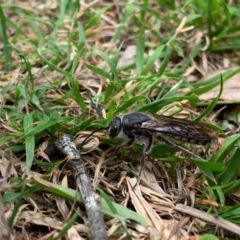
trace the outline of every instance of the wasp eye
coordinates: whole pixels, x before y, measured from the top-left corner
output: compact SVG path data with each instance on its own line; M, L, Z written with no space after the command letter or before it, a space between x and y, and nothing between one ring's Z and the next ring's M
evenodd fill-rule
M121 122L121 118L117 117L114 117L114 118L110 124L109 129L109 135L112 139L113 138L118 136L120 132L122 127Z

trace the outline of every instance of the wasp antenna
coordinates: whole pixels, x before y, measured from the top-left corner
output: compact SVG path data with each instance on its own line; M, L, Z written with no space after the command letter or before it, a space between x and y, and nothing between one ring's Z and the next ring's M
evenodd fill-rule
M90 137L95 133L102 130L106 130L110 128L108 127L103 128L97 129L90 133L84 140L81 145L81 149L82 148Z

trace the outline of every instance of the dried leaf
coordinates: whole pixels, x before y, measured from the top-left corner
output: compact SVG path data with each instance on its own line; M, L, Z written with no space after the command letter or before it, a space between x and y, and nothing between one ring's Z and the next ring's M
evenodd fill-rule
M240 73L238 73L226 81L224 82L222 96L221 94L220 100L225 101L240 101ZM216 87L204 94L200 95L200 99L207 100L213 99L216 98L219 93L220 89L220 86L218 86ZM225 71L226 69L225 70L217 71L211 73L211 76L206 76L205 79L218 75Z
M121 57L118 62L118 68L132 63L135 61L136 50L136 46L134 45L131 45L127 46L124 52L123 52Z

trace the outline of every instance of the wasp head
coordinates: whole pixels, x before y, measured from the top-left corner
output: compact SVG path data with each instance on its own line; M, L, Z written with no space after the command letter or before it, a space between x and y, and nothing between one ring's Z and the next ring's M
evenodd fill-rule
M110 137L113 138L117 137L120 133L122 129L122 123L121 123L122 121L120 117L116 116L115 116L109 126L108 132Z

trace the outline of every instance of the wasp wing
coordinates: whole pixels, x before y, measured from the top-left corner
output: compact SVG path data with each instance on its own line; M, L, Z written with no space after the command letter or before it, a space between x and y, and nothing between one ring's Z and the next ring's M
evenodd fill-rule
M164 136L173 138L177 140L193 143L200 144L205 144L209 142L214 138L215 132L211 127L205 124L177 118L160 115L153 115L152 119L148 121L141 123L142 124L136 127L140 130L150 132L157 137L161 138Z

